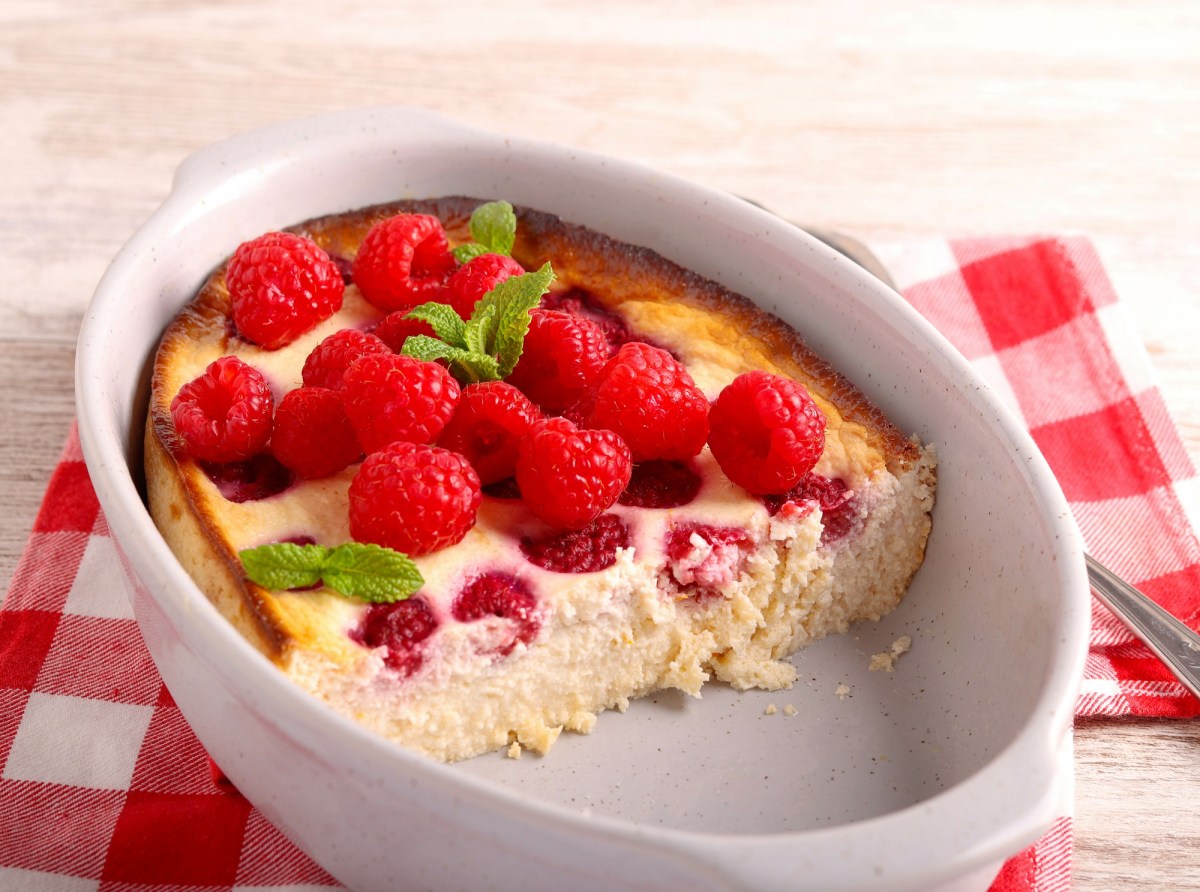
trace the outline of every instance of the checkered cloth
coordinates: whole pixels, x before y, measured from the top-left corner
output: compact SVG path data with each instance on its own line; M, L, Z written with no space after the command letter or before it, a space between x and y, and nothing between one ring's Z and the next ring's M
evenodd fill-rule
M119 584L117 559L72 431L0 614L0 888L28 892L117 892L329 889L337 882L304 856L218 775L183 719L149 658ZM876 247L909 301L949 337L1022 416L1059 477L1093 555L1192 625L1200 626L1200 552L1185 505L1197 479L1147 370L1146 360L1087 240L1074 238L911 242ZM1091 647L1079 716L1197 716L1199 703L1096 601ZM1069 802L1044 839L1007 862L992 892L1048 892L1070 886L1071 826Z

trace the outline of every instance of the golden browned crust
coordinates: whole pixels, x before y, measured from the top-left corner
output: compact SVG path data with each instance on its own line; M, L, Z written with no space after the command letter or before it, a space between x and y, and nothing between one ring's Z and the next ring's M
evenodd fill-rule
M606 308L629 319L635 309L650 322L654 307L688 307L684 340L710 341L714 331L738 334L736 339L754 354L754 363L800 380L812 391L833 423L851 425L874 461L899 473L920 459L918 446L904 437L860 392L806 346L790 327L744 298L669 261L646 248L629 245L542 212L518 208L518 239L513 255L529 269L551 261L560 285L583 287ZM185 381L180 371L186 357L208 350L214 359L227 351L231 338L230 305L222 266L213 272L200 291L167 329L156 357L146 435L146 465L149 499L153 516L182 563L235 626L264 653L282 664L302 636L281 598L249 582L210 505L203 471L186 455L170 421L170 401ZM430 200L396 202L305 222L292 229L311 238L336 257L352 259L371 224L400 212L432 213L444 222L452 244L466 240L468 218L481 199L450 197Z

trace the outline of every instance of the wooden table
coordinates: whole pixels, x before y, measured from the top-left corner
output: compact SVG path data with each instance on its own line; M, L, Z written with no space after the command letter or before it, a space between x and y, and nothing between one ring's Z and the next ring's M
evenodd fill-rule
M0 581L8 584L72 414L73 345L85 305L109 258L165 195L177 162L198 146L271 121L349 106L403 104L427 106L478 124L633 159L761 201L786 216L873 239L924 235L1079 231L1091 236L1138 327L1194 463L1200 458L1200 139L1200 8L1187 0L1154 3L972 0L900 4L877 0L847 3L589 2L564 0L503 4L248 2L182 4L104 0L73 4L0 2L0 444L0 472L6 509L0 519ZM1089 724L1078 731L1075 887L1088 890L1200 889L1200 721Z

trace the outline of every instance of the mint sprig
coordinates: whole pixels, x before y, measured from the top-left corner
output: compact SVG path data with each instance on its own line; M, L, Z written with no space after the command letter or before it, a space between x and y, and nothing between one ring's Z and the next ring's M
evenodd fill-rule
M348 598L376 603L389 603L406 598L421 588L425 582L415 563L406 554L374 544L348 542L333 548L312 544L274 543L240 551L239 555L246 577L270 591L310 587L319 583Z
M492 253L510 255L515 241L516 223L516 216L512 205L506 201L496 201L480 205L473 213L468 224L472 241L456 247L452 252L456 260L461 264L485 253Z
M420 305L409 312L406 318L420 319L429 323L437 336L418 335L409 337L403 344L401 353L424 360L446 359L453 375L462 384L502 379L512 371L520 357L530 322L530 310L536 307L554 279L554 273L549 263L545 263L539 270L508 278L483 296L476 304L470 319L464 322L449 306L433 302Z

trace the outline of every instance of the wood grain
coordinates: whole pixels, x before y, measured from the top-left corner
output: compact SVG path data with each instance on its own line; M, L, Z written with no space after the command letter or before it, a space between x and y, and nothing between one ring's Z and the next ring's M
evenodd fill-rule
M579 0L443 4L235 0L98 0L85 4L14 0L0 5L0 366L0 477L6 509L0 522L0 581L10 578L72 415L72 346L88 297L111 256L168 191L173 169L188 152L233 133L280 119L350 106L399 103L426 106L486 127L629 158L761 201L785 216L872 239L938 234L1077 231L1091 235L1147 349L1193 462L1200 458L1200 120L1200 6L1188 0L1136 3L1119 0L981 0L721 3L666 0L596 4ZM1200 888L1200 722L1088 724L1078 730L1076 887L1083 890L1179 890Z

